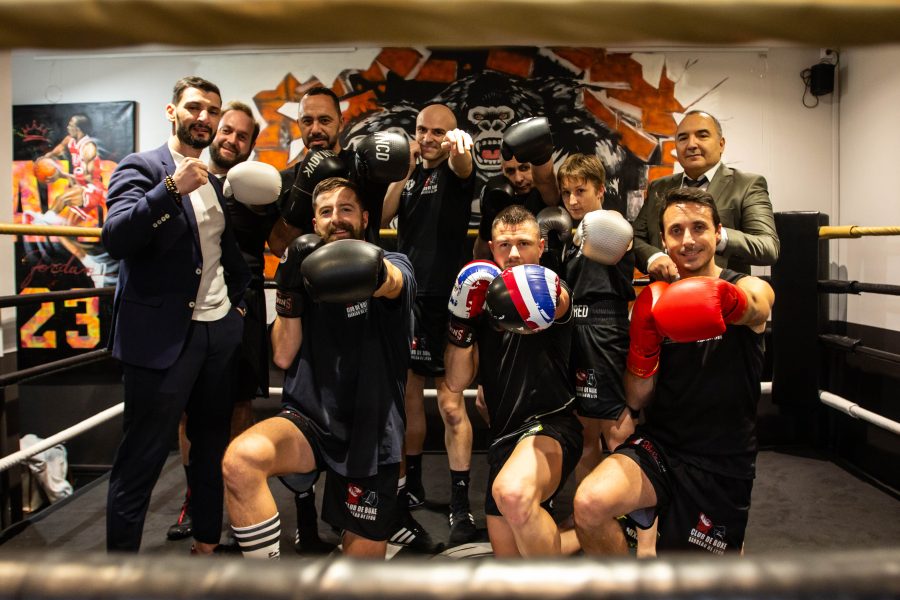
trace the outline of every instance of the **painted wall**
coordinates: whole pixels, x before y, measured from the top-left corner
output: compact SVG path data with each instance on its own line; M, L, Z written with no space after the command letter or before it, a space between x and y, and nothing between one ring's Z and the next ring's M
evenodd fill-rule
M647 53L637 48L628 51L643 67L645 81L657 86L662 67L675 83L675 96L683 106L709 110L721 118L725 129L727 162L739 169L761 173L767 176L775 210L817 210L832 213L838 205L835 172L837 111L829 95L813 110L801 105L803 87L799 73L819 59L818 48L772 48L721 50L683 50ZM10 58L12 104L133 100L138 102L138 148L145 151L164 142L169 133L163 110L175 79L193 73L217 82L227 100L236 99L252 104L258 92L275 89L288 73L302 83L313 77L331 83L345 68L367 70L379 53L379 49L332 49L328 50L263 52L242 50L189 53L132 50L116 53L74 53L15 51ZM0 264L4 285L12 285L11 258ZM3 253L9 244L0 238ZM418 49L427 58L427 50Z

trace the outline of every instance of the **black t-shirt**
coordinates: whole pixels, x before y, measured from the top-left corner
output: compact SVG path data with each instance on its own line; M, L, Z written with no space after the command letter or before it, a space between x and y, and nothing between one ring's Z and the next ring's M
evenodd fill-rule
M579 305L593 305L598 302L619 301L627 309L627 303L635 299L635 295L632 283L635 261L633 252L629 250L616 265L604 265L587 258L582 254L581 249L573 244L568 244L564 251L564 260L560 275L571 287L573 294L573 303Z
M764 334L758 334L745 326L728 325L723 336L692 343L676 343L666 340L662 347L655 396L646 409L646 423L638 429L660 443L667 453L677 455L685 462L708 471L736 478L754 478L757 451L756 420L764 353ZM745 275L724 268L719 278L735 283Z
M398 250L408 256L414 268L420 296L448 296L459 269L465 261L464 252L471 206L472 191L476 175L474 169L468 178L460 179L450 170L449 161L445 160L434 169L425 169L421 164L416 167L400 196L398 215Z
M251 286L261 287L263 283L265 245L272 228L279 217L279 211L275 203L259 207L260 213L231 198L227 198L226 203L232 227L242 254L251 272Z
M387 191L387 184L379 184L366 180L362 180L356 167L356 153L350 150L343 149L339 151L338 156L347 169L345 176L359 186L364 210L368 211L368 224L365 234L365 239L371 243L380 244L380 237L381 217L383 209L384 198ZM279 210L286 210L294 200L298 197L299 191L293 187L298 175L302 161L291 167L281 171L282 183L282 189L278 202ZM303 224L301 228L304 233L313 233L312 222L314 215L311 202L302 202L301 207L302 211L298 221Z
M486 405L489 411L491 436L492 441L521 431L527 423L537 420L544 415L565 412L574 413L574 388L569 372L569 361L573 324L573 320L566 315L545 330L534 334L518 334L497 330L486 314L478 319L476 332L479 357L479 380L483 387Z
M405 427L404 396L412 328L411 319L415 288L411 266L406 257L387 251L384 256L403 273L403 291L397 299L371 298L366 301L349 305L310 302L302 319L303 336L300 350L284 381L284 403L295 408L310 420L322 443L323 458L330 468L347 477L368 477L376 474L378 466L397 463L401 461Z
M501 210L514 204L522 205L536 216L541 210L547 206L543 201L541 194L536 188L532 188L529 193L523 196L515 196L511 198L507 198L505 202L498 202L497 196L492 197L490 202L484 196L485 191L492 180L505 179L504 175L494 175L482 189L480 200L480 212L479 237L485 241L490 241L492 237L492 223Z

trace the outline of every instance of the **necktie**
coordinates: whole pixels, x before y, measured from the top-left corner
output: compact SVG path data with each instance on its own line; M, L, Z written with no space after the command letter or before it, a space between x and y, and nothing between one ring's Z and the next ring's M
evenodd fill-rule
M686 187L690 187L694 188L703 186L707 181L706 175L699 177L696 181L685 176L683 186Z

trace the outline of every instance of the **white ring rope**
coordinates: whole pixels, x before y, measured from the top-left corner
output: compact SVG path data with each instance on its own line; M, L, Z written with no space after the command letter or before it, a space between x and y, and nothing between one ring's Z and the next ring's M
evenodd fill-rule
M819 397L822 403L847 414L857 419L865 421L895 434L900 435L900 423L889 419L883 416L865 409L855 403L835 394L825 391L819 390Z
M124 403L119 403L36 444L0 459L0 473L18 464L39 453L49 449L56 445L66 441L122 413L124 409Z
M772 389L772 382L761 382L761 392L765 394L767 393L771 393ZM270 387L269 392L271 396L281 396L283 393L283 388L279 387ZM463 393L464 398L475 398L477 394L477 390L473 389L465 389ZM437 398L437 393L436 389L425 389L424 394L425 398Z
M0 473L58 444L66 441L96 426L121 414L124 409L124 403L119 403L26 449L14 453L0 459ZM831 393L820 391L819 395L823 402L852 416L872 423L900 435L900 424L864 409L859 406ZM772 386L772 382L761 382L761 392L770 394ZM278 387L271 387L269 391L271 396L281 396L284 388ZM463 393L464 398L474 398L478 391L474 389L466 389ZM425 398L435 398L437 394L436 389L425 389Z

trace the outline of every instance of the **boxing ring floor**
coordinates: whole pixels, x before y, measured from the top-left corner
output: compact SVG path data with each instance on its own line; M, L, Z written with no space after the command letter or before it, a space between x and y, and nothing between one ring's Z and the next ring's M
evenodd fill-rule
M773 552L804 552L900 547L900 501L823 458L792 450L788 451L765 450L760 453L745 547L746 555L760 555ZM74 554L105 552L105 515L107 480L104 476L77 491L75 495L30 517L22 529L14 535L8 532L0 547L0 555L46 550ZM184 487L184 477L178 456L173 453L167 462L153 495L145 528L142 549L143 554L189 554L190 540L166 541L165 530L178 518ZM444 513L449 497L449 478L445 454L426 454L422 460L429 503L412 513L437 541L447 542L448 528ZM282 560L303 559L293 551L292 542L296 516L291 496L276 479L270 483L282 514ZM485 454L477 454L473 457L471 499L477 526L484 528L484 515L481 509L486 480ZM483 543L447 549L443 555L459 558L482 555L490 549ZM557 518L570 514L574 485L570 480L561 494L557 506ZM335 541L336 535L320 521L320 535L324 540ZM388 556L409 554L408 550L391 547Z

